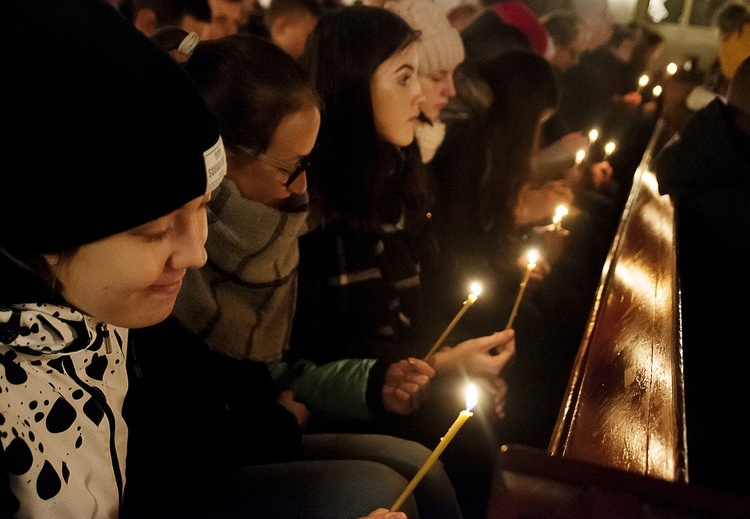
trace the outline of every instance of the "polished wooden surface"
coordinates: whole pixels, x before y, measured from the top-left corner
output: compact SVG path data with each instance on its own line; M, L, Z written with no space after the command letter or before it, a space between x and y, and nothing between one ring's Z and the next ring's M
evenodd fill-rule
M651 519L742 519L750 517L750 500L744 497L628 472L579 460L550 455L542 450L520 445L505 445L499 454L487 514L487 519Z
M679 309L679 289L675 263L673 206L668 196L659 196L656 178L648 168L656 143L663 141L664 124L658 124L650 145L635 176L632 189L617 233L606 262L588 326L580 347L549 449L551 455L586 461L670 481L687 481L687 471Z

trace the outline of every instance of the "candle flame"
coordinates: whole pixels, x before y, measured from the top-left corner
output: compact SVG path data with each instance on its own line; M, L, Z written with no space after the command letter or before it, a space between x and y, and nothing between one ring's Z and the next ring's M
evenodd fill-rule
M677 72L678 68L677 64L673 62L670 62L667 66L666 70L669 75L673 75Z
M656 97L660 96L662 92L662 88L660 85L656 85L653 89L652 92L654 96L655 97Z
M568 214L568 208L564 205L558 205L556 209L555 214L553 218L553 223L556 224L560 223L562 219L562 217Z
M648 75L644 74L639 78L639 85L642 87L644 87L649 83L650 79Z
M535 265L539 257L539 253L537 249L532 249L527 252L527 256L529 264L530 265Z
M482 290L482 286L481 284L477 282L473 282L470 286L471 295L478 296L481 294Z
M599 134L598 130L594 128L590 130L588 134L590 142L594 142L598 139L599 135Z
M576 164L580 165L583 161L586 155L586 151L583 149L579 149L576 153L575 159L576 163Z
M616 147L616 143L614 141L610 141L605 145L604 150L606 154L606 155L610 155L615 151Z
M470 411L476 406L478 399L478 392L477 388L475 384L468 384L466 391L466 410Z

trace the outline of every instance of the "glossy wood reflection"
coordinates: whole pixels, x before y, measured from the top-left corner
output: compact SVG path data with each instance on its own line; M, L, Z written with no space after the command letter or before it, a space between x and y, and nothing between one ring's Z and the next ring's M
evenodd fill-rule
M588 326L580 347L549 450L550 454L587 461L671 481L687 481L679 310L679 289L675 264L673 207L668 197L659 195L656 180L648 168L653 149L662 128L657 127L652 143L636 173L629 199L605 266Z

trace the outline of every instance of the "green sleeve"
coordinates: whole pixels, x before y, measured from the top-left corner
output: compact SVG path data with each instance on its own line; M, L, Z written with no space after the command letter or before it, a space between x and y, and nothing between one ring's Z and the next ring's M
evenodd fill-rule
M373 418L366 402L366 392L370 370L375 363L376 359L345 359L319 366L303 361L288 367L284 376L294 373L293 378L289 380L288 385L295 393L295 399L307 406L312 413L326 418L368 421Z

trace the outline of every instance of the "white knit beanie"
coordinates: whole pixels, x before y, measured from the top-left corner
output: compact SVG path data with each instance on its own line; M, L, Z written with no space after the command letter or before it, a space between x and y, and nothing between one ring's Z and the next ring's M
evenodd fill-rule
M444 10L431 0L393 0L385 3L385 8L401 17L414 29L421 31L420 43L418 52L419 58L419 74L428 74L443 70L449 70L454 68L464 60L464 49L459 31L451 25Z

